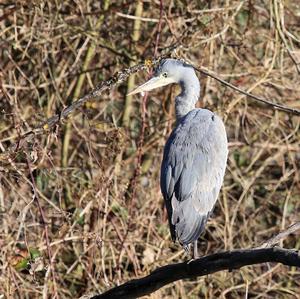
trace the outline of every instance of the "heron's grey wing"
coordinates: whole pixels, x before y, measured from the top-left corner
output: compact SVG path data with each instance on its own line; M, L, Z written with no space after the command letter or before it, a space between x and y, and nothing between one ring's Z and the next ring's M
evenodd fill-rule
M222 183L225 170L228 150L226 133L222 120L209 111L204 109L196 109L187 114L174 130L166 143L161 170L161 189L164 197L169 219L170 229L173 241L177 237L181 244L186 245L197 239L203 230L208 217L214 206L218 196Z

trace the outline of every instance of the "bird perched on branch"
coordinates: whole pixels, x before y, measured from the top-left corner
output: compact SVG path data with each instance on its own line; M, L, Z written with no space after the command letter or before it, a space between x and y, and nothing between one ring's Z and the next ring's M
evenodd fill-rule
M162 162L160 184L167 211L171 235L173 241L177 240L186 250L190 249L190 244L194 243L194 258L198 257L197 250L197 241L204 228L217 200L224 176L228 153L227 137L224 125L220 117L206 109L194 108L199 98L200 92L200 83L192 66L180 60L172 59L161 60L152 78L142 85L133 90L129 94L141 93L174 83L180 85L182 91L175 97L176 125L166 143Z

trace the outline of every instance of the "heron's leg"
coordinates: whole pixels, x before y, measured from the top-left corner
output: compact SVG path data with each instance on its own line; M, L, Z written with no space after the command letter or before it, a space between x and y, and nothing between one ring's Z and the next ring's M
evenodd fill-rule
M197 259L199 256L198 255L197 240L195 240L193 246L193 259Z
M183 245L183 247L186 253L189 253L190 249L190 246L188 245Z

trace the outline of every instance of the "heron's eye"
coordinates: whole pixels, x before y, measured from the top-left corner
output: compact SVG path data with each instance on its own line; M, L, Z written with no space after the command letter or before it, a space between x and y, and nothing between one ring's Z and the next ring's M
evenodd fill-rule
M168 75L167 72L165 72L161 75L165 78L167 78Z

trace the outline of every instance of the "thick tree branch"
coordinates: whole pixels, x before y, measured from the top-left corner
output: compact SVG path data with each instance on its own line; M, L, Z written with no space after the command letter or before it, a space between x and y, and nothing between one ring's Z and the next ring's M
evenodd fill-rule
M300 257L299 252L292 249L283 249L279 247L272 247L291 234L294 233L300 229L300 222L296 222L283 231L282 231L265 242L260 247L249 249L243 249L218 253L206 256L192 261L164 266L155 270L149 275L140 279L135 279L114 288L102 294L90 298L92 299L115 298L135 298L149 294L170 283L181 279L194 278L224 270L229 270L238 269L245 266L269 262L281 263L285 265L300 267Z
M139 279L135 279L112 289L100 295L96 295L90 299L114 299L137 298L149 294L170 283L181 279L194 278L224 270L228 270L231 271L246 266L269 262L280 263L289 266L293 266L300 267L300 258L298 251L279 248L280 247L275 247L271 248L261 248L237 250L218 253L203 257L189 262L168 265L157 269L147 276Z

